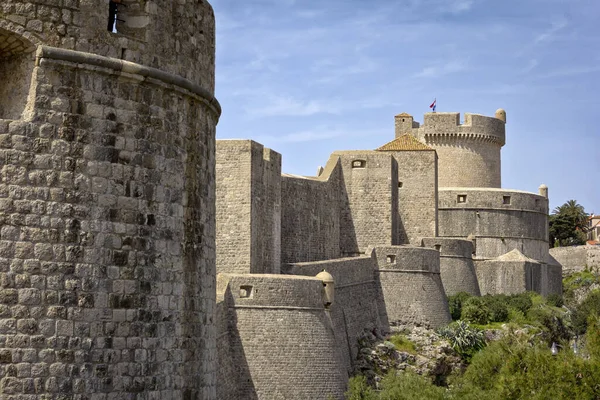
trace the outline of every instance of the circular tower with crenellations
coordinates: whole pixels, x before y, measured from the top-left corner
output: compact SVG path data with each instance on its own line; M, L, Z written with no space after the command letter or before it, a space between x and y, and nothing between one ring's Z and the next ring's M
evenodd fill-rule
M204 0L52 0L38 1L4 0L0 6L0 295L0 399L42 398L47 399L216 399L215 276L215 129L221 110L214 96L215 27L212 7Z
M405 113L395 116L396 137L406 134L411 134L430 147L436 150L438 157L438 177L439 187L468 187L501 188L501 149L505 142L506 111L499 109L494 117L465 113L464 121L461 125L459 113L427 113L424 117L424 121L422 125L414 121L412 116Z

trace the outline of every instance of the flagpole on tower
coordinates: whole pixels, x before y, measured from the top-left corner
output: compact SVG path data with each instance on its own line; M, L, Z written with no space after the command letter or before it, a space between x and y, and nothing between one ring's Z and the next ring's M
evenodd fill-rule
M437 104L436 103L437 99L434 99L433 103L430 106L430 107L434 113L436 112L436 108Z

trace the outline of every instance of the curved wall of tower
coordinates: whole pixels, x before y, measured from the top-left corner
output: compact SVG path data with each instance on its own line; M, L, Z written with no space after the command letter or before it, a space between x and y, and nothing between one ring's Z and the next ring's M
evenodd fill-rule
M408 246L376 246L372 255L377 266L376 279L381 288L389 325L406 324L424 325L435 328L448 324L451 320L446 296L440 275L440 261L439 252L434 249Z
M476 296L480 296L480 290L472 256L474 252L474 247L472 242L468 240L441 238L424 238L422 241L424 247L433 248L440 252L440 275L447 297L461 292L465 292Z
M255 399L290 399L307 400L332 398L343 400L348 376L336 341L332 320L324 305L323 282L317 278L279 275L247 274L243 275L219 274L217 294L218 350L218 398L222 400Z
M0 122L2 163L0 190L0 355L0 397L8 399L39 395L45 398L71 398L93 394L100 399L125 396L172 399L214 399L216 395L216 346L213 316L215 300L215 195L214 176L215 127L221 110L213 96L214 68L214 18L207 2L144 2L150 14L144 41L106 31L108 1L3 1L0 17L0 49L12 38L22 38L22 53L36 61L28 65L30 78L24 113L7 113ZM205 37L192 52L191 32L204 32ZM0 65L8 65L14 55L0 56ZM132 10L143 3L125 0Z
M438 184L440 188L447 187L486 187L497 188L501 187L501 148L505 143L505 122L498 118L466 113L464 123L460 125L460 113L427 113L424 117L423 125L412 130L413 134L426 144L437 151L439 169Z
M497 189L446 188L439 190L439 236L444 237L465 238L471 235L476 238L476 259L489 259L498 257L516 248L529 258L544 262L548 259L548 198L532 193L511 190Z

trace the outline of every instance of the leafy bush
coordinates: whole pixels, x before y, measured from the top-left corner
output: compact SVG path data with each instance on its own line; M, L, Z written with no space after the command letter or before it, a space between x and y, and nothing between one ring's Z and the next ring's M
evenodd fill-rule
M443 400L445 397L445 389L435 386L428 379L410 371L406 371L400 374L392 372L385 376L381 382L382 390L379 396L379 400Z
M586 333L586 348L587 352L596 362L600 362L600 317L597 315L592 315L588 320L588 327Z
M547 296L547 304L551 306L557 307L561 307L565 304L564 303L562 295L558 294L551 294Z
M474 324L485 325L490 321L490 311L483 300L479 297L471 297L463 303L461 315L461 319Z
M522 293L513 295L508 298L508 303L509 307L520 311L525 315L533 305L532 296L531 292Z
M345 394L345 398L348 400L377 400L378 397L374 389L370 387L367 383L367 379L363 376L356 376L349 379L348 390Z
M465 301L473 295L465 292L460 292L456 294L448 297L449 307L451 316L453 320L457 320L461 318L462 306Z
M532 345L525 339L512 336L491 344L473 357L472 362L465 374L455 382L455 398L464 399L484 398L489 399L530 399L537 400L557 398L564 399L595 399L600 397L600 370L596 362L575 356L571 351L560 351L556 357L552 355L548 346L543 344Z
M486 346L484 332L478 329L472 327L465 321L460 320L445 327L438 330L438 334L448 340L456 352L458 353L464 358L468 360L478 351Z
M509 312L507 304L508 302L508 296L500 294L495 296L487 295L483 297L483 302L487 307L489 311L489 322L505 322L508 320Z
M589 293L589 295L573 310L572 319L573 328L576 334L581 334L586 331L588 324L588 320L593 314L600 315L600 289L597 289Z
M572 332L565 320L564 312L552 308L546 305L542 304L533 307L528 311L527 316L529 322L540 327L542 330L541 338L549 345L555 342L557 343L570 340Z

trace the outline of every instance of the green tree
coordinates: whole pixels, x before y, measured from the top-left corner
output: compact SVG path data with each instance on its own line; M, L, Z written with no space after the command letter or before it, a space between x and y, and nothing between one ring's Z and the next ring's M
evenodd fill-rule
M576 200L570 200L562 205L554 209L549 218L549 232L551 245L556 246L572 246L585 244L586 240L586 233L588 229L588 214L585 212L584 207L578 204Z

